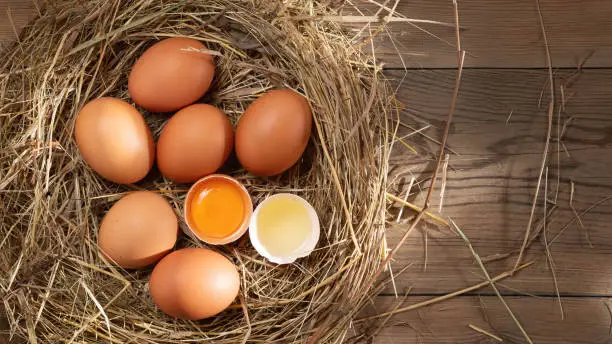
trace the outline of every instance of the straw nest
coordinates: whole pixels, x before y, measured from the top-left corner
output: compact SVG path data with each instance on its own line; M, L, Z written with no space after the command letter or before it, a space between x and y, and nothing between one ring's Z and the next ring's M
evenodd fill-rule
M263 342L338 342L346 339L351 319L374 291L371 279L381 262L381 242L385 221L385 195L387 160L387 118L395 103L390 91L379 76L373 60L361 51L337 23L320 19L335 12L331 5L316 1L296 1L283 4L270 1L235 0L161 1L48 0L14 46L4 49L0 61L0 278L3 307L12 338L49 343L71 342L168 343L213 341L217 343ZM176 320L157 310L147 291L150 270L124 271L104 261L96 246L99 222L110 206L126 192L143 189L158 191L168 198L179 215L188 185L173 185L155 172L136 185L117 185L103 180L82 161L73 139L74 116L86 102L104 95L128 100L127 77L131 66L143 51L161 38L186 35L204 42L216 57L217 74L213 89L203 100L224 109L234 124L249 103L271 88L288 86L304 94L314 107L315 121L311 143L300 164L278 178L263 179L250 176L234 162L224 170L245 184L256 203L274 192L294 192L312 201L321 219L322 235L317 250L309 257L287 266L275 266L258 255L247 239L222 247L213 247L237 264L242 278L240 296L232 307L215 318L194 322ZM143 112L156 136L168 116ZM182 234L177 247L204 246Z

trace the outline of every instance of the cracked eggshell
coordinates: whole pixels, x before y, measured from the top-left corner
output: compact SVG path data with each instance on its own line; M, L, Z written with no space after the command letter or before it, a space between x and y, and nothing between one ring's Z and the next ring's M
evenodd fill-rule
M259 254L266 258L271 262L278 264L289 264L294 262L298 259L310 255L315 248L319 240L320 234L320 224L318 216L313 206L306 200L296 195L287 193L281 193L269 197L259 204L252 215L249 226L249 236L252 244ZM281 198L285 198L299 202L306 209L310 222L310 235L304 240L299 248L290 254L285 255L275 254L271 253L267 246L260 238L258 234L260 230L258 220L260 216L262 209L266 207L267 203Z

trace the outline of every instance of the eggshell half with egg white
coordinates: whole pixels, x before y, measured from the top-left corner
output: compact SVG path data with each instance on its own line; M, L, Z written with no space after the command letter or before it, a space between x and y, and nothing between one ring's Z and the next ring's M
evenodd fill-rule
M249 227L249 237L252 244L259 254L276 264L289 264L294 262L298 259L310 255L318 243L320 235L320 224L318 216L313 206L303 198L293 194L285 193L279 193L269 197L259 204L251 217Z

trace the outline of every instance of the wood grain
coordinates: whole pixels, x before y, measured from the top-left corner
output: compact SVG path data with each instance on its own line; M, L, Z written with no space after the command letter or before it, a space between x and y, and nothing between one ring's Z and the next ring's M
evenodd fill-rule
M544 48L535 0L500 0L496 1L460 0L459 5L461 27L465 28L462 33L462 46L470 53L465 60L465 67L546 67ZM559 67L576 67L586 56L593 53L584 66L595 67L612 67L612 2L607 0L541 0L542 11L552 54L553 65ZM411 67L422 68L456 67L455 28L429 24L419 24L420 29L406 23L391 23L389 30L391 41L386 34L378 34L378 56L383 58L389 67ZM399 2L396 11L409 18L434 20L454 24L454 11L451 1L414 0ZM403 65L399 58L400 54L404 61ZM396 1L390 1L388 7ZM389 12L383 11L385 17Z
M451 216L472 240L481 256L507 252L520 247L528 220L531 202L536 184L546 130L546 110L538 102L548 76L546 71L512 70L466 70L464 75L455 116L449 138L449 146L457 155L451 155L443 211L444 216ZM567 127L563 140L569 156L563 150L560 154L560 187L557 201L558 209L547 224L548 240L557 234L574 216L569 204L571 181L575 184L574 206L578 212L612 194L612 170L608 167L612 157L612 123L610 115L612 100L609 95L612 88L612 70L590 70L577 77L570 71L556 72L557 86L573 79L573 85L564 89L568 104L560 119L563 124L570 117L575 118ZM561 294L612 295L612 269L606 263L612 253L612 236L610 230L612 219L612 199L581 218L595 247L589 248L584 231L575 223L571 224L551 247ZM412 263L405 276L395 280L400 291L412 286L415 293L443 293L482 281L481 273L463 242L452 232L431 227L428 231L428 265L424 272L424 252L423 231L413 234L396 257L395 269ZM446 117L456 71L387 72L388 77L397 80L405 78L398 98L407 105L400 121L417 129L431 123L432 128L424 132L432 137L439 137ZM413 176L418 182L409 200L418 205L422 205L424 192L419 193L418 187L427 187L438 146L417 134L405 140L419 152L418 157L400 144L395 145L391 176L398 190L395 194L404 196L401 188ZM526 292L552 295L554 290L542 243L538 241L533 246L527 259L535 259L538 264L505 284L514 289L504 289L508 293ZM549 179L549 199L554 199L557 180L557 146L553 143L551 147ZM491 272L498 273L513 267L514 259L487 265ZM389 229L388 238L391 244L399 239L407 225ZM435 191L432 209L438 209L440 191ZM541 196L535 218L542 218L543 202ZM401 127L399 137L411 131ZM547 94L541 104L547 104Z
M497 297L489 296L475 297L461 297L420 310L397 315L389 321L372 342L378 344L406 343L435 344L457 343L470 344L493 344L498 342L469 328L469 323L501 337L507 343L526 343L516 326L509 316ZM608 343L612 341L610 334L610 314L606 306L611 300L606 298L568 299L565 303L566 315L564 320L561 319L555 299L506 297L505 299L533 341L539 344L568 344L587 343L591 344ZM392 309L398 303L403 300L392 297L378 297L369 311L377 313ZM357 328L371 335L380 323L370 321ZM427 299L422 297L409 297L402 304L408 305Z
M459 4L463 48L469 52L465 63L465 67L495 67L499 68L522 67L545 67L545 52L539 25L535 0L504 0L492 2L476 0L461 0ZM549 38L554 67L575 67L591 54L584 66L589 67L612 67L612 20L612 2L605 0L542 0L542 9ZM388 29L388 34L382 33L377 36L377 56L386 62L386 67L449 68L456 67L456 50L454 46L454 28L422 23L419 29L407 23L391 23ZM0 0L0 42L6 43L16 38L9 14L18 31L36 14L33 0ZM407 17L453 23L453 9L451 1L416 0L400 2L396 10ZM365 13L375 13L375 8L366 0L357 3ZM430 31L430 35L420 29ZM403 64L398 56L403 57Z

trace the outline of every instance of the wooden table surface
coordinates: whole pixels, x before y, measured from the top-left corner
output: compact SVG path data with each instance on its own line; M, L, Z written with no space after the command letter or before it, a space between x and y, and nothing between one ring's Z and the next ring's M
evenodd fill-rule
M606 201L612 194L612 8L611 0L540 0L552 56L557 100L565 102L559 114L559 136L554 124L548 175L548 209L557 204L545 227L551 255L547 258L542 235L531 246L524 260L535 262L532 266L497 284L509 307L535 343L612 343L611 328L612 264L607 267L612 254L612 200ZM545 52L535 0L461 0L459 4L463 46L468 54L449 141L450 154L442 214L453 218L471 240L476 251L483 257L510 252L520 247L524 236L537 183L547 124L548 85ZM414 176L416 182L407 200L416 204L422 204L438 147L430 138L440 138L448 111L456 75L456 52L454 46L454 29L437 25L415 26L406 22L390 24L391 39L377 38L377 55L386 62L386 75L398 87L398 98L407 106L402 115L400 136L425 127L421 134L405 139L419 154L413 153L400 144L395 145L391 171L392 192L403 196L408 181ZM395 289L390 286L381 293L365 313L373 314L411 305L480 283L484 278L466 245L448 229L425 225L411 235L393 262L393 271L409 266L403 274L395 277ZM524 343L525 339L492 289L483 288L431 306L397 314L379 331L375 323L369 322L375 343L495 343L493 339L470 328L472 324L513 343ZM32 2L23 0L0 0L0 43L14 40L18 31L35 13ZM451 0L414 0L400 3L395 10L411 18L426 19L452 23L454 14ZM515 255L507 259L487 263L486 267L492 276L511 269L517 259ZM389 246L393 246L406 230L411 213L407 211L402 222L388 230ZM542 227L543 201L541 196L535 214L534 230ZM435 190L432 208L438 210L440 191ZM556 294L551 263L561 299L562 314Z

